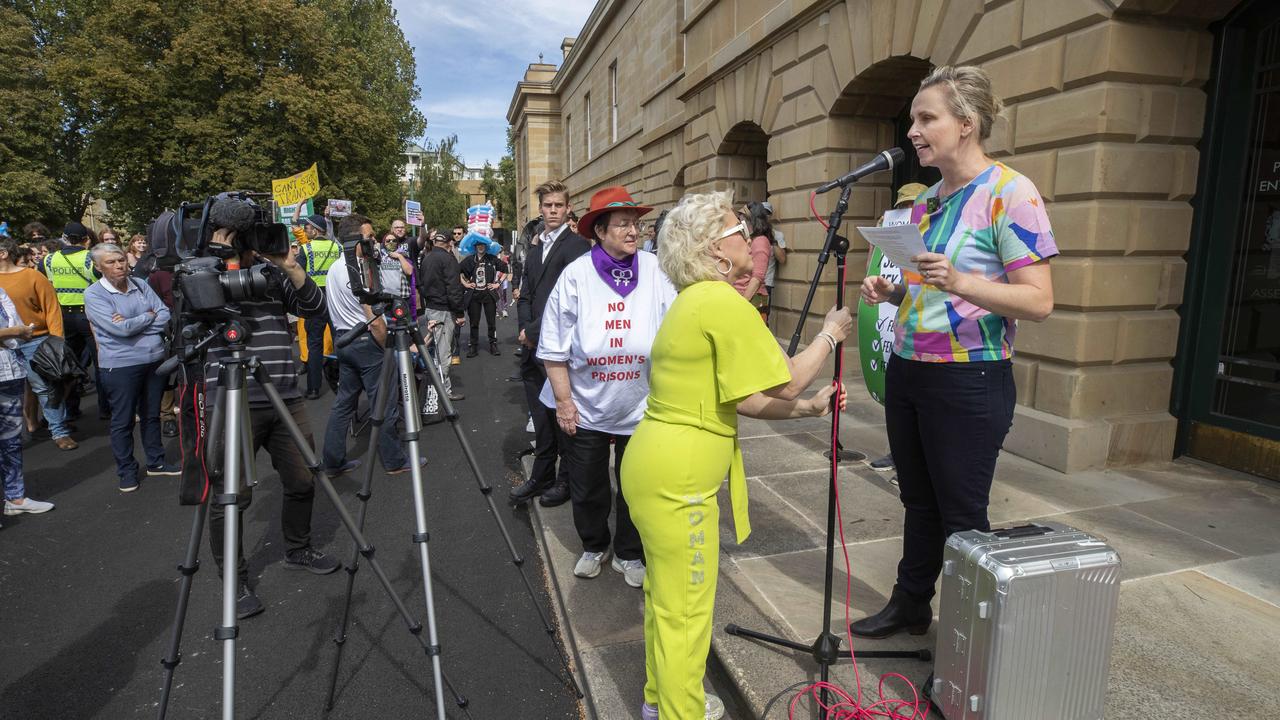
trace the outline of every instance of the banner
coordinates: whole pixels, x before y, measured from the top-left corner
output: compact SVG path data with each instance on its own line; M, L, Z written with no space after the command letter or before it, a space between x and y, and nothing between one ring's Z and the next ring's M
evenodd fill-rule
M292 205L315 196L319 190L319 186L317 166L314 162L307 170L283 179L272 180L272 191L275 202L279 205Z
M297 204L282 206L276 205L276 222L284 224L288 226L292 226L292 217ZM299 217L303 219L313 213L313 205L311 200L306 200L301 203L302 207Z
M857 312L859 357L865 384L871 397L883 405L886 370L887 364L893 349L898 308L887 301L872 307L860 298ZM868 265L867 276L883 276L892 283L902 283L901 270L884 256L880 249L873 246ZM882 227L910 224L911 208L885 212Z
M406 200L405 205L405 213L406 224L412 226L423 226L424 219L420 203L416 201Z

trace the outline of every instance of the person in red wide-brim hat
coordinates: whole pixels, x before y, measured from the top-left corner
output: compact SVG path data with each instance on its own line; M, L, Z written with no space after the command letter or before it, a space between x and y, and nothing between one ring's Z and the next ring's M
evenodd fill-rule
M597 191L591 198L589 211L580 218L578 225L578 231L581 236L598 243L599 238L596 232L596 225L607 225L610 213L621 210L637 211L636 219L650 212L652 208L638 204L623 186L610 186Z

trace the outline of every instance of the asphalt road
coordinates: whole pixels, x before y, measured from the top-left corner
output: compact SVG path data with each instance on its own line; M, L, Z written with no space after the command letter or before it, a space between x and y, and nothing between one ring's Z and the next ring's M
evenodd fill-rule
M43 719L154 717L177 595L178 573L195 509L177 505L176 478L147 479L136 493L119 493L104 422L89 417L96 408L91 398L85 402L77 452L59 452L46 438L25 450L28 494L58 503L56 510L41 516L3 517L0 541L0 718ZM322 576L283 570L279 482L264 451L258 455L259 486L245 519L251 578L267 612L239 623L236 716L246 718L390 718L435 717L430 664L366 565L357 576L353 615L333 712L323 710L334 653L332 639L345 591L345 572ZM441 423L425 430L424 451L429 460L424 477L435 601L446 676L469 701L468 715L449 703L450 718L578 718L579 703L565 686L561 666L451 429ZM458 406L464 427L538 595L537 601L550 616L542 564L526 511L507 508L506 491L518 478L517 452L528 443L521 387L504 379L514 373L514 318L500 321L503 356L482 355L454 368L455 386L467 396ZM222 653L211 632L220 619L221 590L205 536L170 706L170 718L210 718L220 716ZM425 623L421 567L411 539L414 528L410 478L375 475L367 532L388 575L414 615ZM315 546L348 558L352 544L331 503L317 490L312 539ZM308 403L314 436L321 439L333 395ZM359 474L334 481L353 514ZM365 444L352 439L353 457Z

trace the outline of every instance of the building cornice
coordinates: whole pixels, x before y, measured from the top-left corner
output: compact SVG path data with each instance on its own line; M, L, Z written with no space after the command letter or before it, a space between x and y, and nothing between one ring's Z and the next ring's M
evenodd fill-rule
M570 76L591 50L599 41L599 29L625 4L627 0L598 0L582 29L577 36L573 46L551 82L554 92L559 93L566 78Z

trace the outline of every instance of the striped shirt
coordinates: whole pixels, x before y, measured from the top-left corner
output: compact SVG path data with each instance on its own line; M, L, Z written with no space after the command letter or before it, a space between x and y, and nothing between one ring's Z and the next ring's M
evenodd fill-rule
M295 367L295 353L286 313L301 317L324 317L326 313L324 293L309 276L303 286L296 289L282 271L268 269L268 299L237 303L242 312L240 319L250 335L246 354L258 358L282 398L286 400L301 398ZM204 370L207 397L212 397L216 384L219 361L230 356L230 352L223 344L215 342L209 349ZM270 401L261 386L250 376L247 384L249 404L260 406L269 405Z

